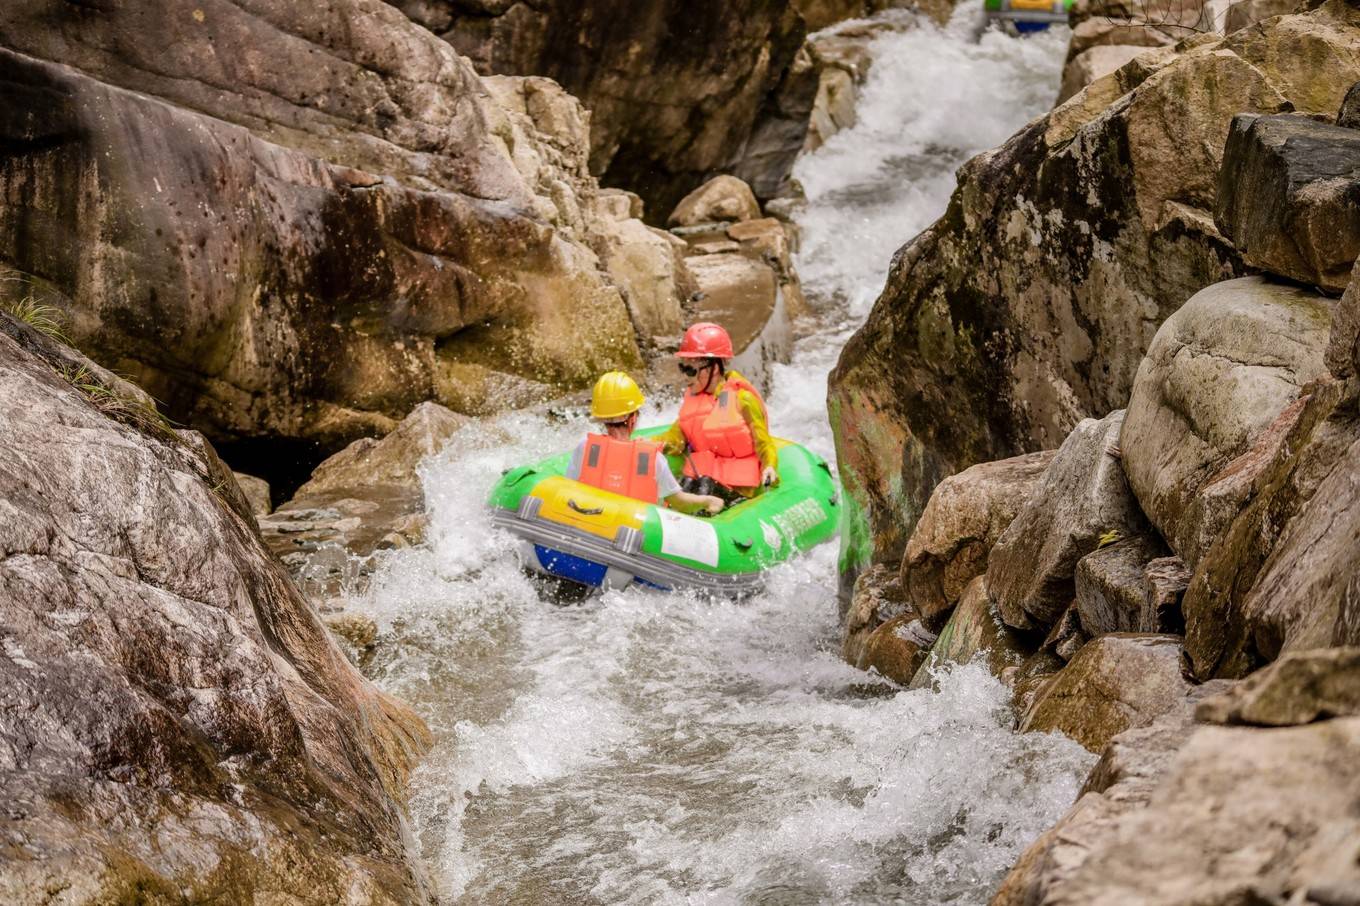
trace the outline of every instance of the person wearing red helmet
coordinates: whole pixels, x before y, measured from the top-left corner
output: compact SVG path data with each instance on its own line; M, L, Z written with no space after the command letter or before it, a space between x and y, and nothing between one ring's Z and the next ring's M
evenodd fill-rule
M683 486L698 493L728 493L729 498L754 496L762 487L778 483L778 451L770 435L765 405L758 391L739 373L726 367L735 352L727 330L712 322L699 322L687 329L677 354L688 383L677 421L662 438L668 453L685 456Z

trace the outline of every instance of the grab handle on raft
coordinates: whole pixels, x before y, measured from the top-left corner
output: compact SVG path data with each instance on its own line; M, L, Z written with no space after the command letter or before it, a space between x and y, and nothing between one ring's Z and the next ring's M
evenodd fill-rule
M604 514L604 507L599 507L595 508L583 507L576 503L573 499L569 499L567 502L569 508L580 514L593 516Z
M753 541L751 539L741 540L733 538L733 542L736 547L743 552L749 551L753 545Z

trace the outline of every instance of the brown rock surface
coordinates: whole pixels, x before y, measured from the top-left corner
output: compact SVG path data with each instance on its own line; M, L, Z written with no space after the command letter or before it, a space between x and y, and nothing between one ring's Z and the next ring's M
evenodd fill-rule
M192 446L95 389L76 389L47 361L4 334L0 333L0 607L4 636L0 654L0 797L6 802L0 884L5 902L249 902L267 898L302 904L425 902L427 894L407 848L400 794L409 767L428 735L409 710L375 690L350 666L318 618L259 539L249 512L239 512L208 480L214 467Z
M859 517L846 536L871 540L847 565L898 558L934 484L969 465L1056 446L1081 419L1126 405L1140 360L1159 324L1199 289L1242 272L1240 260L1212 223L1216 179L1231 118L1240 112L1294 111L1333 117L1347 89L1360 77L1360 54L1354 41L1360 7L1330 0L1309 12L1272 19L1224 38L1202 37L1142 57L1021 130L999 149L977 157L960 171L959 185L943 217L897 253L883 293L865 324L844 349L830 382L828 402L844 487L858 505Z
M1222 694L1201 701L1195 716L1202 722L1267 726L1294 726L1334 717L1360 715L1360 647L1337 647L1288 652L1276 661L1251 675Z
M684 197L670 214L668 224L672 226L693 226L720 221L738 222L757 219L761 216L760 207L748 185L736 177L728 175L720 175L708 181Z
M1239 473L1254 471L1252 462L1245 459L1228 466L1256 445L1269 444L1282 430L1270 430L1282 411L1298 398L1301 386L1325 373L1324 361L1332 301L1300 288L1249 277L1212 285L1194 296L1160 328L1138 372L1121 438L1125 473L1146 514L1177 554L1193 566L1209 544L1220 536L1241 505Z
M1360 257L1352 271L1351 281L1334 311L1331 323L1325 359L1328 368L1335 377L1346 379L1360 375Z
M233 474L237 483L250 505L252 512L258 516L269 514L273 510L270 489L266 481L257 477L238 472Z
M1181 638L1168 635L1115 633L1103 636L1088 643L1040 689L1021 721L1021 731L1061 731L1092 751L1101 751L1118 733L1149 725L1183 701L1191 688L1180 674Z
M1057 104L1061 104L1098 79L1113 73L1149 48L1145 43L1125 44L1102 42L1093 45L1069 60L1064 69Z
M258 520L263 537L307 592L319 600L356 589L372 567L370 556L380 550L417 544L424 540L425 498L417 468L469 420L429 401L416 407L391 433L381 439L362 438L323 462L290 500Z
M994 462L978 464L944 480L935 488L909 541L901 568L901 581L919 617L929 626L939 626L948 616L968 586L986 570L990 550L1021 509L1053 459L1053 450Z
M179 420L200 427L217 442L289 441L315 459L362 435L386 432L418 402L432 397L475 412L496 387L498 402L526 401L590 382L602 368L637 364L637 344L624 302L589 247L595 186L586 169L586 117L578 104L546 79L486 84L449 47L378 0L339 0L322 8L285 2L216 3L199 11L164 1L103 6L98 15L69 15L49 0L22 0L0 9L0 83L9 102L0 111L0 136L9 148L0 165L0 261L37 278L65 311L75 343L111 368L131 374Z
M1007 624L1020 629L1047 628L1065 611L1075 596L1074 575L1079 559L1096 550L1102 537L1112 532L1127 538L1147 531L1147 523L1129 489L1119 460L1112 454L1125 414L1118 410L1100 420L1088 419L1079 424L1063 443L1024 506L997 541L990 554L986 573L989 592Z

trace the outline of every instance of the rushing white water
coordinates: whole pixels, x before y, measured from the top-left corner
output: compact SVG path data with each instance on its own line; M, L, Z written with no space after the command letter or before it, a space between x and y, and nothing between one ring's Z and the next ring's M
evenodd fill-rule
M502 469L569 446L588 428L583 418L520 413L463 432L424 468L433 524L429 548L393 553L357 607L378 617L385 642L368 672L422 711L438 741L414 778L413 824L440 894L450 902L535 904L588 903L981 903L1022 848L1070 804L1091 757L1067 739L1012 733L1007 691L978 666L962 667L942 677L939 691L908 692L844 665L837 653L834 544L774 572L767 592L742 604L630 589L562 607L519 571L505 541L491 532L481 502ZM770 402L775 429L832 456L824 406L826 376L846 335L868 310L894 249L944 210L956 166L970 153L997 143L1051 101L1063 50L1061 35L1026 41L990 34L974 44L972 24L959 17L946 31L929 26L880 36L857 125L797 165L809 197L800 269L821 316L822 327L799 345L793 365L778 367ZM674 412L651 407L648 422Z

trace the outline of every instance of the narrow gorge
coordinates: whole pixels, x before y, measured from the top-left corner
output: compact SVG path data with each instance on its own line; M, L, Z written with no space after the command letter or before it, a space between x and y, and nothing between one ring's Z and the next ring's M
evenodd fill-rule
M1360 5L1351 0L1076 1L1033 30L1020 3L748 0L714 3L523 0L209 0L196 4L17 0L0 9L0 771L0 901L19 904L1184 904L1360 904ZM806 447L835 477L840 539L764 569L759 592L734 596L634 584L592 592L527 571L526 549L487 502L503 475L574 447L593 427L590 387L604 371L628 371L646 391L641 425L676 422L685 383L674 358L687 325L710 320L730 332L736 366L763 394L772 432ZM776 519L763 540L792 547L796 530Z

